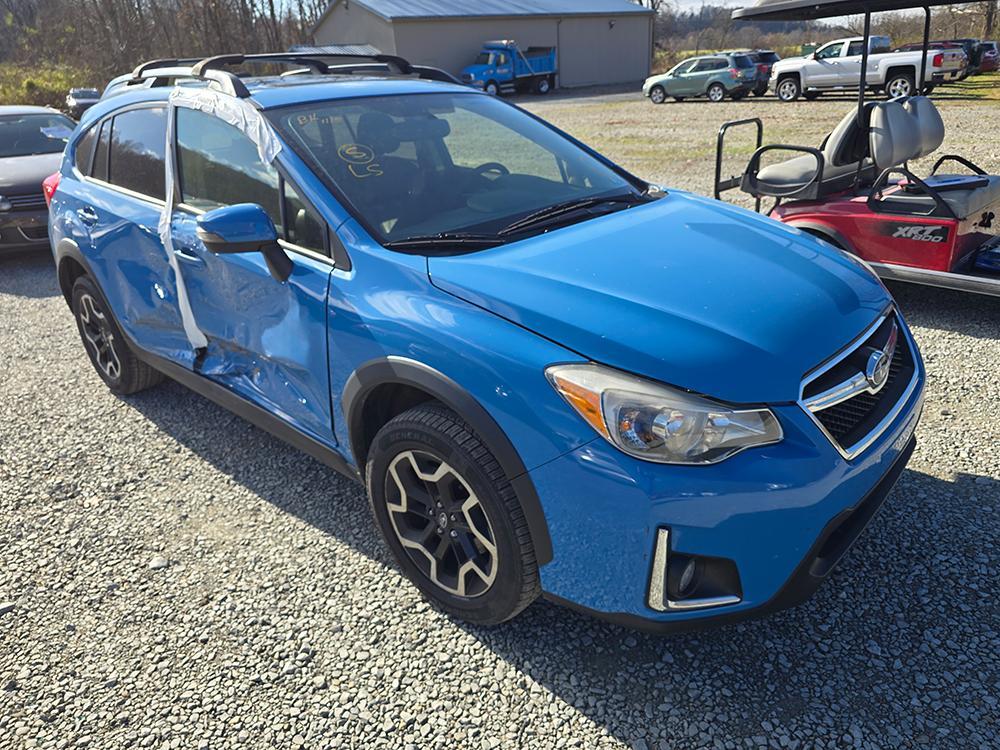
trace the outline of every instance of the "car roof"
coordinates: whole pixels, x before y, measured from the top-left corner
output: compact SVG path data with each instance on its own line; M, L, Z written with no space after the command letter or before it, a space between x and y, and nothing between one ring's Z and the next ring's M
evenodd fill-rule
M0 116L7 115L44 114L63 114L56 109L41 106L27 105L0 105Z
M468 86L405 76L389 76L360 72L349 74L323 75L300 74L291 76L246 77L240 79L249 92L253 101L263 110L320 101L373 96L392 96L423 93L446 92L486 95ZM127 105L147 101L166 100L174 86L137 87L133 90L121 91L114 96L103 100L87 113L93 112L90 119ZM185 86L198 86L198 81L187 81Z

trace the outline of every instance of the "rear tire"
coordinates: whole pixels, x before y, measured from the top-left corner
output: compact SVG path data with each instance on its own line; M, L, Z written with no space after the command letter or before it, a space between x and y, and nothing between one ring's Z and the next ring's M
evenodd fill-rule
M913 73L905 72L907 73L893 73L886 82L885 91L889 100L912 95L915 90L915 83Z
M726 90L720 83L713 83L708 88L706 92L709 100L714 103L721 103L726 98Z
M662 86L656 85L650 91L649 95L650 101L654 104L661 104L665 102L666 98L666 94L665 90Z
M392 419L378 431L370 449L366 466L366 482L373 515L385 540L404 573L430 601L449 614L478 625L499 624L517 615L540 595L539 572L528 525L516 495L498 461L469 426L456 413L432 401L416 407Z
M744 93L734 93L730 95L731 99L734 101L739 101L743 99L746 95L745 91Z
M786 76L778 80L776 88L776 93L780 101L785 102L792 102L797 100L802 93L800 83L797 76Z
M757 97L762 97L766 95L767 91L767 89L757 89L753 91L753 95Z
M806 100L811 101L818 99L822 94L822 92L816 91L808 91L803 93L803 96Z
M538 79L535 84L535 94L542 96L547 95L551 90L551 83L547 75Z
M72 308L80 336L94 369L112 392L119 395L131 395L161 383L165 376L138 359L130 348L112 313L104 306L103 297L92 279L84 274L75 281L71 293Z

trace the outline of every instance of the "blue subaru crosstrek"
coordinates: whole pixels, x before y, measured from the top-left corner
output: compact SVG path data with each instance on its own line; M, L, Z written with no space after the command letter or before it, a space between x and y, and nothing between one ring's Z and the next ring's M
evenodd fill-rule
M915 341L885 288L861 262L801 231L720 202L651 185L517 106L460 86L424 79L401 59L378 56L378 69L344 74L311 56L216 57L189 67L140 66L126 90L90 109L70 140L60 172L45 183L59 281L95 370L115 394L133 394L171 377L365 485L375 522L403 572L439 608L475 623L501 623L541 596L629 625L664 631L760 614L796 604L811 594L875 514L913 451L925 376ZM286 75L253 76L246 69L258 60L293 65Z

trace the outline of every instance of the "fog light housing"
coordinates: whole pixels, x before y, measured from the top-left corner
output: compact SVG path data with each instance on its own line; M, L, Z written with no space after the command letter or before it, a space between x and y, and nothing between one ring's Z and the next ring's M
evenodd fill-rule
M671 538L669 529L659 528L657 533L654 551L652 572L648 594L648 605L656 611L679 611L703 609L737 604L743 599L738 571L734 562L725 558L704 556L672 551L670 547Z

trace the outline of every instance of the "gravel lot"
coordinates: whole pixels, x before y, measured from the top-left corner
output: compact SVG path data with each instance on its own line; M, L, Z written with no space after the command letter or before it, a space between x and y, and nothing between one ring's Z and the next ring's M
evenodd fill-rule
M919 447L887 505L826 585L807 604L767 619L689 635L650 638L539 602L508 626L484 630L458 624L430 609L400 576L376 537L361 490L324 467L173 383L125 400L108 394L87 361L46 256L0 260L0 747L285 748L733 748L737 747L994 749L1000 745L1000 613L996 583L1000 568L1000 301L912 287L894 288L922 348L930 376ZM773 101L655 106L616 96L526 101L529 106L651 179L706 192L717 123L738 116L783 114L784 127L815 143L849 106L846 100L783 107ZM997 122L997 104L957 100L944 105L950 147L1000 171L997 139L976 143L985 122Z

